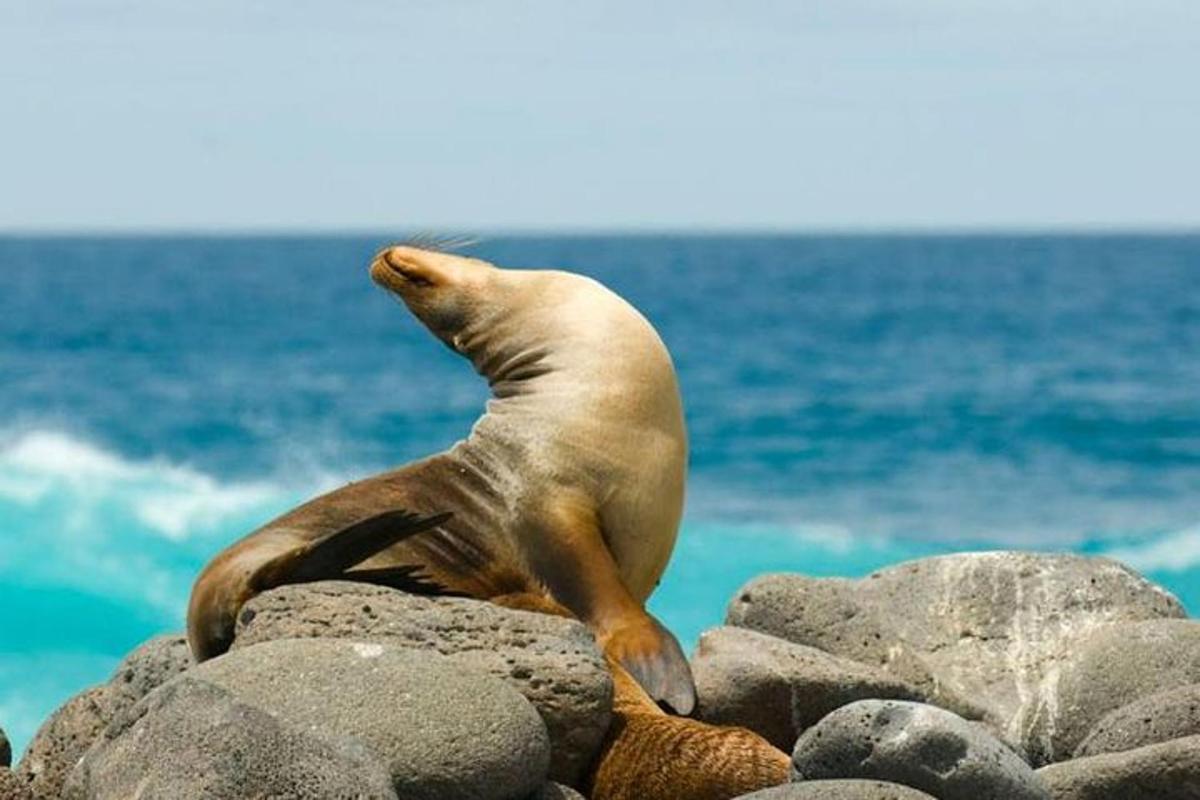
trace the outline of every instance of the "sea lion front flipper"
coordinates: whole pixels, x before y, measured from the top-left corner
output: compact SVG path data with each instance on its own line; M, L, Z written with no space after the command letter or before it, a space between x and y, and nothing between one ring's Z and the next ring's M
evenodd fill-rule
M394 509L366 518L307 543L302 547L278 557L262 565L252 580L252 584L261 591L286 583L296 583L337 578L375 554L404 539L437 527L453 515L448 512L424 517L402 509Z
M595 506L588 496L561 487L546 507L542 524L527 532L530 546L525 553L533 572L544 584L550 595L590 627L604 652L626 668L656 702L666 702L677 713L687 715L695 706L695 690L689 665L674 637L635 600L623 582L617 565L607 545Z
M652 616L645 612L642 618L620 627L605 636L603 644L606 655L620 664L655 701L666 703L676 714L687 716L695 708L696 692L689 664L676 638Z

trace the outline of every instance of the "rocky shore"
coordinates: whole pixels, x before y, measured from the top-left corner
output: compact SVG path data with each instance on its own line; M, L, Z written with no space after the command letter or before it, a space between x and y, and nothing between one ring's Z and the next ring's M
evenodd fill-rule
M792 756L792 783L743 796L764 800L1001 800L1179 800L1200 798L1200 627L1170 594L1111 560L1005 552L954 555L900 564L857 581L768 574L749 582L731 598L724 625L704 633L693 657L701 720L752 729ZM425 598L356 583L326 582L280 588L253 599L243 610L234 647L227 655L195 666L181 636L159 636L128 655L108 682L71 698L46 721L12 771L8 743L0 733L0 800L117 800L121 798L350 798L514 800L586 797L588 773L609 728L614 685L590 634L580 623L457 598Z

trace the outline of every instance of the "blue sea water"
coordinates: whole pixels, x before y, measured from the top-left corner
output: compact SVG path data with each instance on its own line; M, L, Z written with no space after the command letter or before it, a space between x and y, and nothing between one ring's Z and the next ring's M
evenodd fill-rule
M960 549L1019 547L1118 555L1175 591L1194 612L1200 609L1200 236L595 237L490 238L472 252L511 266L562 266L593 275L630 299L656 324L674 354L682 382L692 447L688 510L674 560L651 606L686 643L721 619L725 602L741 582L766 570L854 576L899 560ZM20 749L52 707L84 686L103 680L124 652L151 634L180 629L191 579L221 546L317 491L445 447L466 433L487 395L481 379L366 279L366 264L383 236L309 238L0 238L0 723Z

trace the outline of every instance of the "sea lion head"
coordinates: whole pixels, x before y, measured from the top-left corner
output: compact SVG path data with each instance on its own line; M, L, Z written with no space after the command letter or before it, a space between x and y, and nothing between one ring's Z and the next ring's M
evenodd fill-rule
M498 268L482 260L405 245L387 247L375 257L370 268L370 275L375 282L403 301L412 313L438 338L457 351L464 352L463 331L475 326L491 304L487 301L501 290Z
M497 396L513 390L516 385L552 372L570 374L578 387L589 387L585 372L611 382L615 363L626 369L645 367L635 382L646 386L646 371L655 373L674 388L674 372L664 346L648 322L628 303L590 277L559 270L503 268L482 260L410 245L394 245L380 252L369 267L372 279L400 299L435 336L474 364L476 370L487 378ZM616 348L625 351L621 357L611 355Z

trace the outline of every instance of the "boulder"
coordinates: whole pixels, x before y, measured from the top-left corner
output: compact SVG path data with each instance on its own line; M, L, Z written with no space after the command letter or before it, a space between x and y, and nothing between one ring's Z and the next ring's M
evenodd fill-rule
M800 575L766 575L753 580L739 591L728 608L727 623L773 635L881 668L919 689L930 701L970 718L982 717L1003 739L1022 750L1034 763L1045 763L1053 756L1058 667L1076 651L1076 642L1097 628L1114 623L1184 617L1184 610L1174 597L1117 562L1104 558L1012 552L958 554L903 563L858 580L808 578Z
M1074 757L1082 757L1124 751L1183 737L1200 735L1200 684L1193 684L1152 694L1109 713L1096 724L1075 751Z
M865 700L852 703L832 712L799 738L792 757L793 780L856 778L890 781L922 790L942 800L1047 800L1049 793L1026 763L982 727L945 710L925 704L888 700Z
M526 699L507 684L429 651L421 652L380 642L358 642L342 639L282 639L242 648L194 667L186 675L224 688L241 702L267 712L286 723L314 733L326 733L358 739L387 766L397 793L407 800L439 800L445 797L469 797L478 800L507 800L532 793L545 783L551 750L544 723Z
M873 698L924 700L919 691L883 670L750 630L726 626L703 633L691 663L698 694L697 718L716 725L739 725L757 732L781 750L790 751L800 733L837 708L855 700Z
M1200 796L1200 736L1191 736L1126 751L1078 758L1038 769L1038 775L1050 789L1053 800L1194 800Z
M326 733L318 735L287 725L268 713L235 700L231 692L185 675L156 691L116 720L68 776L62 800L124 800L135 796L144 800L198 800L209 798L287 797L296 800L322 800L333 797L397 800L389 774L382 763L359 741Z
M913 788L897 784L878 781L860 780L819 780L788 784L763 790L742 796L735 800L937 800L929 795Z
M542 786L539 790L529 797L528 800L586 800L583 795L571 788L557 783L549 782Z
M39 729L29 744L16 770L17 776L27 783L34 800L59 800L64 782L68 774L108 724L112 714L111 691L109 685L101 685L87 690L70 699L53 713Z
M152 638L128 654L117 667L109 682L111 688L110 700L116 711L122 711L131 707L149 692L190 668L194 663L185 636L181 634L169 634Z
M550 779L577 786L598 751L611 721L612 679L589 630L579 622L561 617L503 608L486 602L460 598L433 598L416 596L385 587L357 583L332 581L281 587L250 600L240 616L234 649L282 638L346 638L439 653L458 663L490 673L521 692L540 713L550 736L552 751Z
M1200 683L1200 622L1189 620L1155 620L1104 627L1093 632L1076 646L1071 658L1063 665L1058 685L1056 724L1052 739L1054 760L1068 758L1105 715L1131 703L1161 691Z
M0 767L0 800L30 800L33 796L29 790L29 785L19 778L7 767Z
M66 775L111 720L125 712L150 691L188 668L193 663L182 634L154 637L122 659L108 683L90 689L70 699L47 720L35 735L16 770L29 784L35 800L50 799L57 800Z

